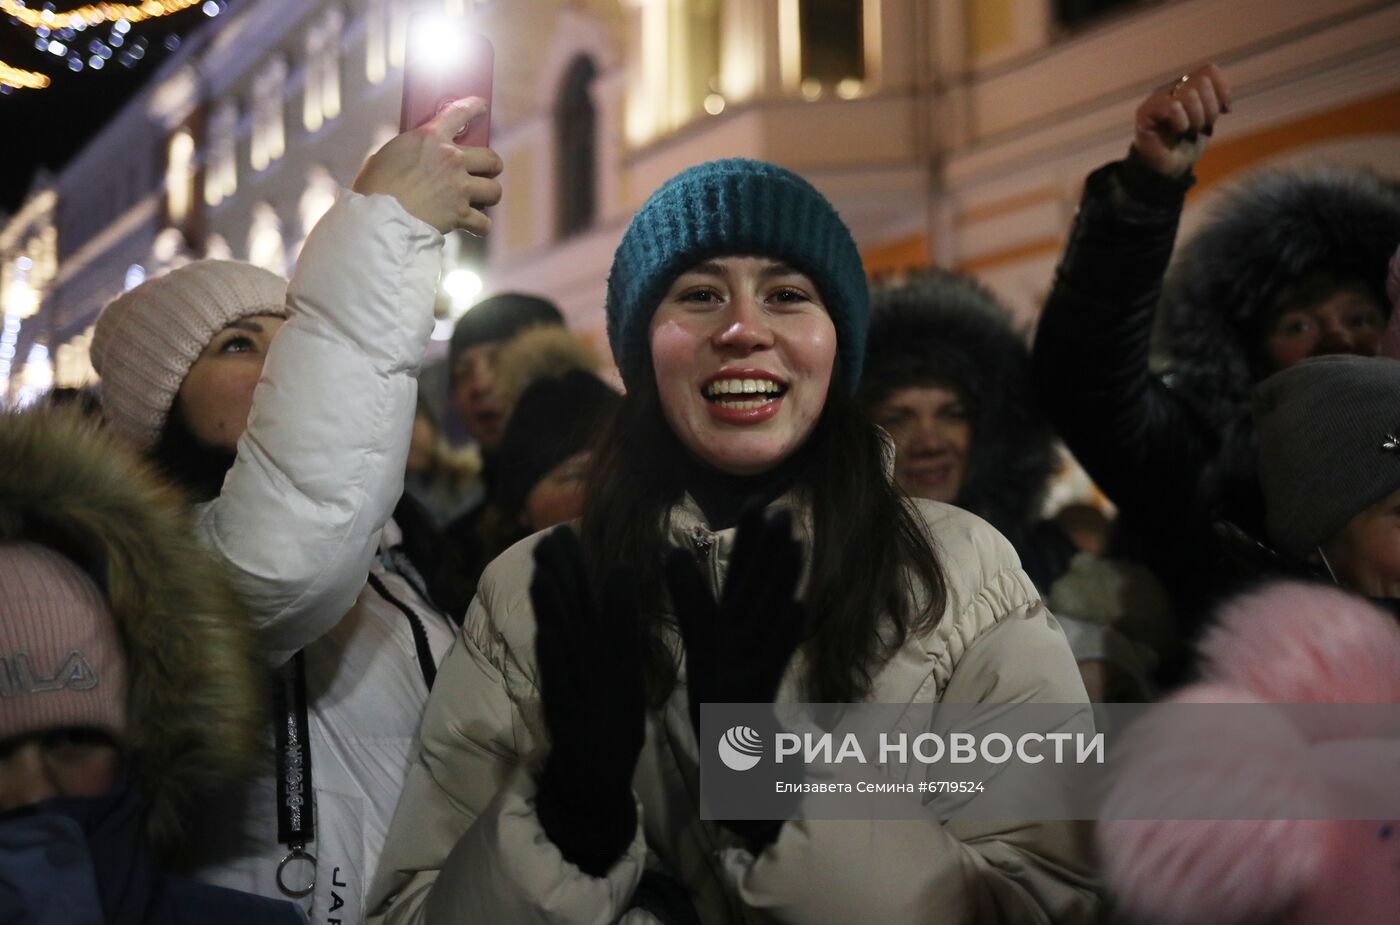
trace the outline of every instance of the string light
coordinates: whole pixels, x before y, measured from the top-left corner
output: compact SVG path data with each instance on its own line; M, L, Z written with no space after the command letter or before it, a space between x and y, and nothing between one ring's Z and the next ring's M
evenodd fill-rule
M98 3L63 12L31 9L19 0L0 0L0 12L13 17L21 24L34 29L45 28L52 30L67 28L81 29L123 19L129 24L175 14L198 4L203 0L146 0L139 4L113 3Z
M43 89L50 85L50 78L43 74L14 67L0 60L0 87L15 89Z
M133 24L178 13L202 2L205 16L215 17L226 8L225 0L145 0L139 4L117 3L98 3L63 12L46 9L32 9L19 0L0 0L0 15L9 15L15 23L35 29L35 49L63 60L70 71L78 72L85 68L100 70L113 59L114 49L126 47L117 60L123 67L132 68L145 54L147 40L128 36ZM0 61L0 94L9 94L19 89L43 89L51 86L51 78L41 73L22 69ZM87 59L80 50L78 34L105 23L112 24L107 39L93 38L87 45ZM166 39L166 48L177 47L178 37L173 35Z

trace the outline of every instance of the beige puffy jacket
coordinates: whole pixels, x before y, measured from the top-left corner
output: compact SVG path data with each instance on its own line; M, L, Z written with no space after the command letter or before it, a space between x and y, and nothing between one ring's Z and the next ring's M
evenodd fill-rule
M689 721L683 676L664 709L649 714L646 741L633 780L641 821L632 846L604 878L592 878L565 861L545 835L533 808L533 768L546 735L538 701L534 652L535 625L528 593L535 536L511 548L486 570L460 640L441 667L421 728L421 743L388 836L369 901L381 923L474 923L611 923L623 916L650 854L686 883L703 922L884 923L1084 923L1096 921L1097 902L1083 827L1062 823L939 823L932 821L790 821L757 860L726 849L738 844L726 831L698 817L698 747ZM948 585L947 608L935 630L909 638L877 674L870 701L885 703L976 702L1084 703L1087 699L1069 647L1005 539L981 519L949 505L917 503L941 557ZM734 530L710 533L689 501L671 517L672 542L710 544L716 589L727 566ZM801 665L796 658L777 699L801 701ZM622 921L649 921L633 911Z

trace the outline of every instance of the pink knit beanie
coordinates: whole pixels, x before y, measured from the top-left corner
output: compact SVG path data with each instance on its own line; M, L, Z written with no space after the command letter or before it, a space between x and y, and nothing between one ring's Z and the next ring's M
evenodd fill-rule
M95 583L75 563L49 548L29 542L0 544L0 701L0 741L25 734L63 727L94 727L109 732L120 741L125 736L127 713L127 663L111 611Z
M156 442L175 398L189 370L215 335L230 323L257 314L286 317L286 279L247 263L202 259L145 282L109 303L98 318L91 348L92 363L101 378L104 415L114 430L144 451Z

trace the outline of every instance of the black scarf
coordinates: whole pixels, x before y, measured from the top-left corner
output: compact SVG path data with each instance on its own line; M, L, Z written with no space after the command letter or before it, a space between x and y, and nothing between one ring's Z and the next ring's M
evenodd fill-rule
M720 531L736 526L743 512L754 506L765 507L792 489L806 472L811 454L808 448L812 442L809 438L805 444L775 468L756 475L746 476L722 472L698 460L692 454L684 453L683 487L696 502L711 530Z

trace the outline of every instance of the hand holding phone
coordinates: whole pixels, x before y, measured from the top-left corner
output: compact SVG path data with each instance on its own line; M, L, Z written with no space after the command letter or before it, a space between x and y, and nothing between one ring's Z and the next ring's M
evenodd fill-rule
M437 21L421 17L413 21L405 63L400 132L424 126L454 100L475 97L485 102L486 112L472 121L463 134L453 140L462 147L489 147L494 51L488 39L478 33L467 31L460 21Z
M395 136L366 161L352 187L363 195L383 194L393 196L410 214L444 233L460 229L479 236L489 233L492 220L481 210L500 201L502 190L495 178L503 168L500 156L486 147L464 147L455 142L471 124L485 116L485 102L472 98L452 102L421 127Z

